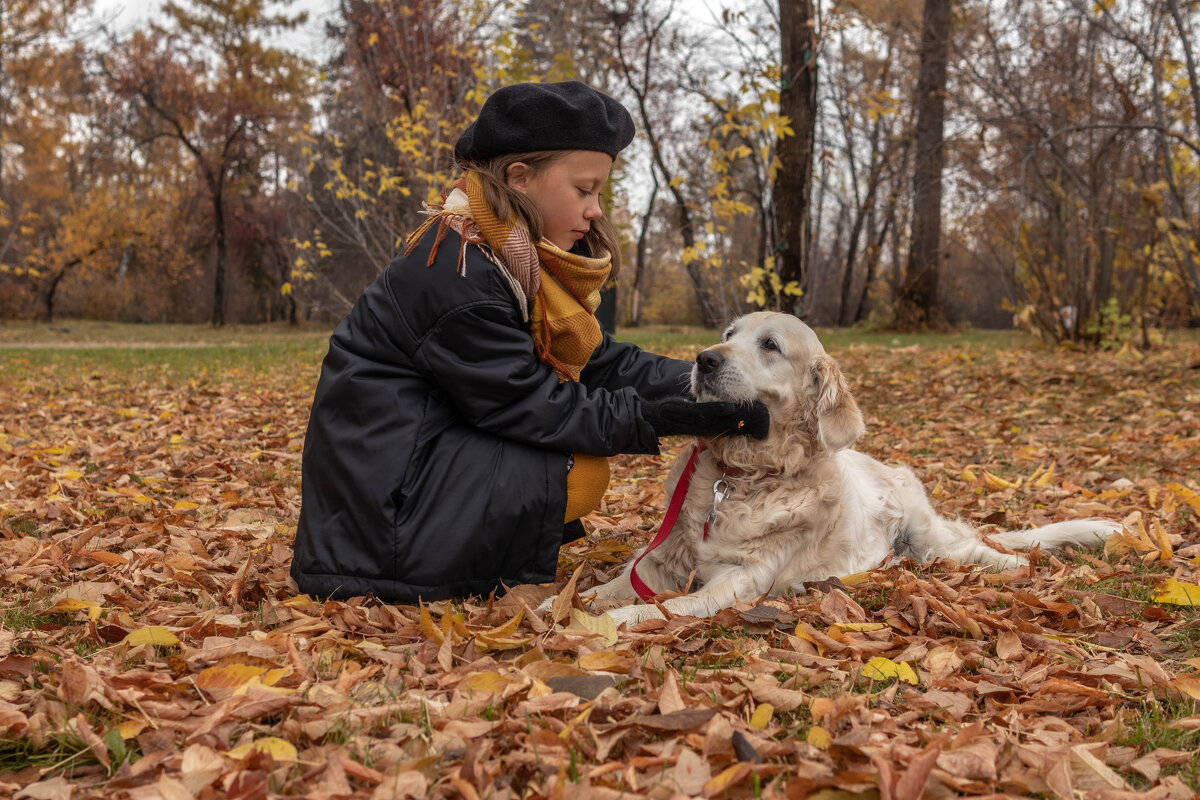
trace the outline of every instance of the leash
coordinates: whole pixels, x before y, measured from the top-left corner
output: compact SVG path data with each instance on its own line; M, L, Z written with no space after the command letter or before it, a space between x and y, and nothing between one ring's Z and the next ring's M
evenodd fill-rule
M662 524L656 536L634 562L629 577L634 590L643 601L649 602L656 593L646 585L637 574L637 565L646 555L664 542L672 530L679 515L693 475L700 452L704 449L703 441L697 440L695 447L681 475L671 499Z

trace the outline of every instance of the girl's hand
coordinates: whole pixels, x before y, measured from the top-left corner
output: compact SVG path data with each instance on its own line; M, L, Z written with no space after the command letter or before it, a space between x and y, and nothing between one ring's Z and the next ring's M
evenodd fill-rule
M696 402L679 398L669 398L656 401L642 401L642 416L659 437L674 435L690 435L708 438L723 435L744 435L759 439L765 438L769 431L769 414L765 406L758 402L743 404L727 402Z

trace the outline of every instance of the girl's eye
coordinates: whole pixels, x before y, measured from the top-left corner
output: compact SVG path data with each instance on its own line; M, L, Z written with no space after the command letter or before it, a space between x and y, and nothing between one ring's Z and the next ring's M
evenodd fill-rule
M763 340L761 345L763 349L770 351L778 351L779 349L777 344L775 340L771 338Z

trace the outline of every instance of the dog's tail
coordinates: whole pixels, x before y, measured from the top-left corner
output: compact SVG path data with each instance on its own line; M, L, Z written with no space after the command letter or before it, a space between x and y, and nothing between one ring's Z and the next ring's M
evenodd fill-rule
M1097 519L1085 519L1055 523L1031 530L1007 532L990 535L991 539L1008 548L1026 550L1038 546L1045 548L1060 547L1066 545L1094 546L1101 545L1112 535L1123 529L1119 523ZM1024 556L1003 553L990 546L976 535L968 536L964 535L970 527L959 521L942 520L944 527L959 534L950 538L949 547L940 554L962 563L975 563L1002 570L1025 565L1029 562Z
M989 537L1008 548L1025 550L1038 546L1045 548L1061 547L1066 545L1093 546L1103 545L1109 537L1122 529L1121 524L1105 520L1089 518L1085 519L1060 522L1029 530L1006 532ZM996 564L1002 569L1017 565L1016 564ZM1001 554L1006 561L1011 561L1013 557Z

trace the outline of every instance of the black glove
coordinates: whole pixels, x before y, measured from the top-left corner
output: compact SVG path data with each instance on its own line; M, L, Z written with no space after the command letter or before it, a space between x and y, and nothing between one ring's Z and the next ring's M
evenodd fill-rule
M769 414L765 406L758 402L743 404L727 402L695 402L681 398L668 398L663 400L642 402L642 416L653 428L657 436L684 435L711 437L727 434L746 435L758 439L765 438L769 431Z

